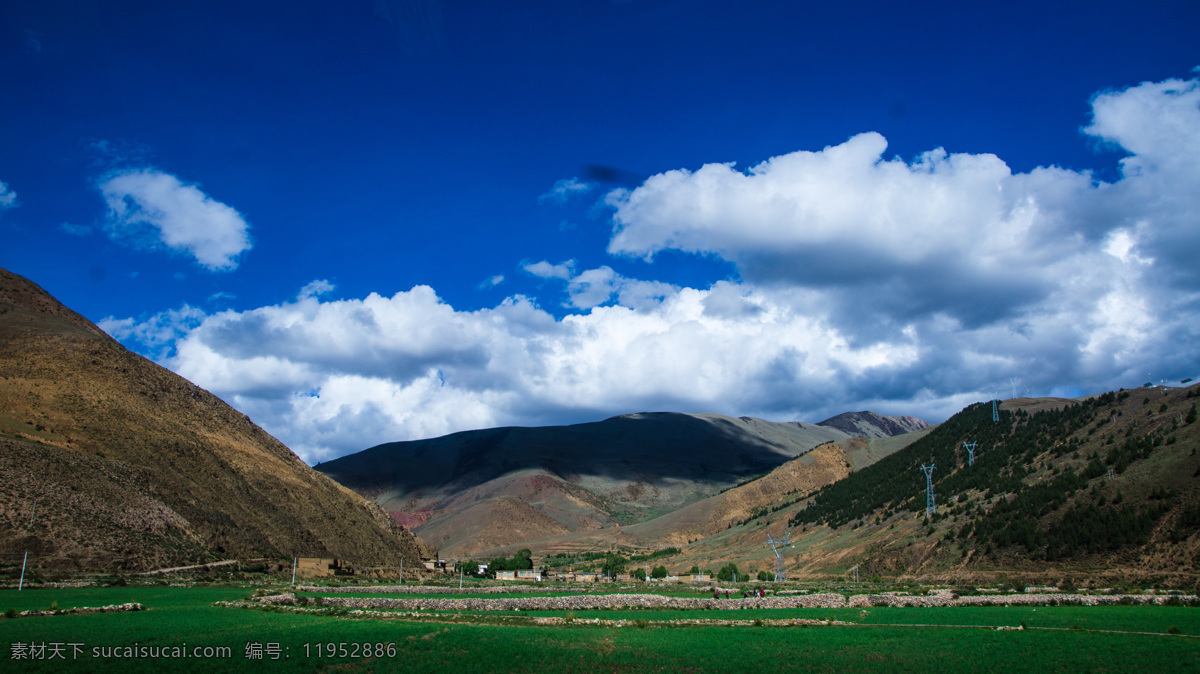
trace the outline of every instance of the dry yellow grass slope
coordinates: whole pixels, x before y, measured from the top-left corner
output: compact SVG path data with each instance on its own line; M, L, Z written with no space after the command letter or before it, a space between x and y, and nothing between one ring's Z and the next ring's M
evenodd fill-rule
M420 542L392 521L382 509L307 466L285 446L215 396L125 348L23 277L0 269L0 473L0 562L19 563L25 549L34 551L38 566L69 569L146 569L223 558L314 556L337 557L361 564L395 565L402 558L417 563Z

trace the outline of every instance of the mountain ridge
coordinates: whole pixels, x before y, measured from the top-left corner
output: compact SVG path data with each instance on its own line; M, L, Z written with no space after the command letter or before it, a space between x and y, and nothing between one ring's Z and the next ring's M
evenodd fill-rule
M382 444L315 467L373 500L447 554L474 554L535 539L637 524L684 508L756 476L766 474L821 445L856 438L880 438L924 424L865 412L854 418L853 434L831 426L801 422L772 422L750 417L737 418L708 413L653 412L625 414L594 422L564 426L495 428L461 432L437 438ZM547 517L526 514L507 540L493 531L505 520L488 509L513 513L514 498Z

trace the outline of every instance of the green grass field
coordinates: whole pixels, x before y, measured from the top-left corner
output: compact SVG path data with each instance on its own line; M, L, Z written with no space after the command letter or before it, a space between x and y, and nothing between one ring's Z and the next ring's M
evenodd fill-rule
M1176 672L1198 666L1200 654L1200 609L1183 607L992 607L752 610L670 611L579 611L574 616L627 621L627 627L548 626L419 622L287 613L213 606L215 601L244 599L250 592L244 588L127 588L0 590L0 610L48 609L141 602L148 611L0 619L0 669L11 671L220 671L236 667L276 671L572 671L745 671L759 668L809 671L950 672L1062 672L1103 671ZM740 619L785 618L841 619L858 626L776 627L668 627L665 621L681 618ZM95 657L114 647L178 648L228 648L228 657L173 659ZM13 660L13 644L63 644L65 659ZM247 644L278 645L280 660L261 662L247 658ZM979 628L1023 624L1030 628L1059 628L1055 630L998 631ZM1103 633L1089 630L1167 633L1174 626L1179 636ZM393 644L392 655L384 647L377 658L374 644ZM559 612L526 612L512 615L567 615ZM361 657L363 643L372 645L370 657ZM336 656L339 643L347 647L346 657ZM73 660L71 643L82 644ZM359 657L350 657L355 644L359 644Z

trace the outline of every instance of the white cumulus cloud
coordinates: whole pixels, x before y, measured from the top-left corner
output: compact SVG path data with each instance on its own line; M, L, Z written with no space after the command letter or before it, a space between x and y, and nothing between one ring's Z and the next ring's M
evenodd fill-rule
M182 375L223 397L312 461L340 455L386 441L416 438L500 424L580 420L636 409L716 409L769 410L785 397L789 411L821 403L824 382L859 376L886 363L907 363L918 356L913 340L855 348L826 323L748 289L752 301L772 306L752 321L713 316L704 302L713 291L676 289L641 309L620 305L600 307L559 320L518 296L487 310L458 311L441 301L430 288L421 286L388 297L325 301L303 293L293 302L246 311L205 315L187 307L142 321L106 319L104 327L118 337L155 345L174 336L174 353L160 360ZM186 335L173 332L187 322Z
M1101 183L1088 174L1052 167L1014 174L999 157L930 151L911 161L884 158L883 136L867 133L821 151L784 154L742 172L722 163L663 173L607 198L615 209L611 253L646 258L668 249L721 256L737 265L741 277L696 288L624 276L607 265L576 272L575 262L523 264L532 276L561 281L568 313L558 319L521 295L473 312L455 309L424 285L389 296L326 300L324 282L311 283L290 303L205 315L189 308L141 322L109 319L106 329L121 338L163 348L161 362L233 403L312 462L387 442L497 425L576 422L632 411L705 411L811 421L858 408L938 420L1007 388L1013 376L1034 396L1138 386L1148 372L1194 376L1200 357L1200 278L1196 277L1200 204L1200 128L1195 81L1149 83L1097 96L1088 133L1127 153L1119 181Z
M163 246L192 255L200 265L211 271L230 271L238 266L237 256L251 248L248 223L235 209L206 195L196 186L183 183L175 176L153 169L122 170L104 178L98 186L108 207L107 231L114 239L126 239Z

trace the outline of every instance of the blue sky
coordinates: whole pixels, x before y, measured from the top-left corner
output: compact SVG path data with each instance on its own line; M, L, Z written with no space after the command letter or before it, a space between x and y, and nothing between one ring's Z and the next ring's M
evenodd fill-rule
M991 393L1085 393L1197 375L1200 226L1200 49L1196 3L798 3L654 0L504 3L374 0L286 3L15 1L0 7L0 69L6 83L0 121L0 266L28 277L138 351L214 391L312 462L394 440L494 425L566 423L643 410L703 411L810 422L857 408L938 420Z

